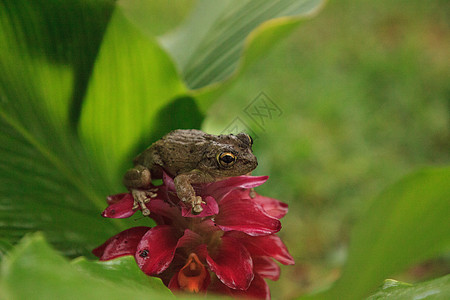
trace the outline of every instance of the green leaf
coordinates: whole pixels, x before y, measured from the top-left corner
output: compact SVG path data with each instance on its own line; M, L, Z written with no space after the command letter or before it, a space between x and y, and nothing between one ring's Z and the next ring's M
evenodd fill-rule
M159 278L147 276L139 268L133 256L124 256L108 261L96 261L88 260L84 257L80 257L73 260L71 263L73 267L82 273L90 276L94 278L101 278L117 284L137 289L149 289L162 291L167 293L167 289Z
M111 190L100 173L97 163L90 159L73 133L70 112L81 93L80 82L89 78L89 64L95 60L98 47L112 7L110 1L0 1L0 45L9 45L0 49L0 236L13 244L27 232L39 230L45 232L49 240L68 255L88 254L90 250L123 227L100 217L100 213L105 206L104 198ZM78 54L81 47L83 54Z
M71 264L48 245L41 233L26 236L4 261L1 269L0 296L5 299L124 299L169 299L172 295L159 279L145 276L137 267L135 262L129 258L125 258L105 263L91 262L81 259ZM146 281L142 276L147 277ZM119 279L122 274L122 280Z
M152 126L157 113L174 98L185 93L186 89L178 76L174 66L168 56L151 36L146 36L124 17L121 7L119 5L114 12L106 33L93 73L88 89L87 97L83 105L80 126L81 137L111 183L118 185L122 175L120 167L141 138L153 130ZM185 115L185 119L189 119L189 115Z
M0 264L3 259L3 258L6 254L13 246L11 243L6 240L2 239L0 239Z
M184 23L175 30L161 36L159 40L175 61L184 80L191 90L195 90L194 95L200 108L204 112L212 103L229 85L247 67L260 56L300 24L302 20L316 13L323 4L324 0L281 0L266 2L229 0L225 1L211 1L203 0L198 2L193 11ZM126 17L149 36L155 31L147 16L152 15L151 6L141 1L118 1L123 5Z
M267 21L254 30L247 38L244 47L240 61L235 71L225 81L214 84L212 84L194 91L193 94L196 98L199 106L202 111L206 111L215 100L223 93L241 76L245 74L245 70L251 66L253 62L257 60L265 52L276 44L276 42L287 35L304 21L305 16L298 17L287 17L274 19Z
M191 15L184 24L175 31L162 37L161 41L177 62L189 87L195 89L223 80L232 74L238 64L247 36L256 28L269 19L289 16L296 17L309 14L315 10L322 1L316 0L290 1L282 0L266 2L244 1L208 1L204 0L199 2Z
M450 193L450 167L424 169L404 178L383 192L374 202L352 232L348 258L341 277L330 290L316 296L320 299L335 299L343 296L347 299L359 299L367 295L384 279L395 273L403 271L407 267L446 252L450 249L450 226L448 226L448 213L450 209L449 197Z
M413 285L390 279L385 280L383 286L374 294L367 298L367 300L390 299L402 300L403 299L450 299L450 275L448 275L443 277Z
M112 11L114 0L94 0L80 1L76 0L60 1L56 0L40 1L32 1L20 0L15 1L1 0L0 5L0 45L9 45L0 49L0 88L2 100L9 103L24 117L30 117L23 112L33 111L37 103L48 111L46 117L50 117L61 126L66 126L69 121L75 122L78 116L80 103L84 95L91 70L105 29Z

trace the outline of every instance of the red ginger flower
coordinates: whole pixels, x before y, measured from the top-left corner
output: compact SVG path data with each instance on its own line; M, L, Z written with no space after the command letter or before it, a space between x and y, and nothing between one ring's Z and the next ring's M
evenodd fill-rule
M177 198L172 178L164 174L164 185L153 187L156 194L146 206L151 212L150 216L158 225L154 227L135 227L124 231L109 239L92 252L102 260L107 260L126 255L134 255L139 268L148 275L159 277L173 291L203 292L210 291L230 295L266 299L270 299L270 291L264 279L278 280L280 273L280 269L273 259L287 265L295 263L281 239L275 233L281 229L280 219L286 214L288 209L286 204L274 199L255 194L253 198L249 196L249 189L263 184L268 178L267 176L239 176L212 183L194 186L196 193L204 199L203 211L198 215L191 215L190 208ZM127 193L107 197L109 205L101 215L111 218L125 218L134 214L132 195Z

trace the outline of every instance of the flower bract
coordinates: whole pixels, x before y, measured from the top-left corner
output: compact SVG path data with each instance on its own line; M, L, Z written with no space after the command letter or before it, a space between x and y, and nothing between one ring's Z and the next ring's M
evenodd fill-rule
M281 230L280 220L288 211L287 205L275 199L260 195L251 190L267 181L268 176L238 176L211 183L194 185L195 193L204 199L203 210L200 214L193 214L188 206L178 199L172 178L164 173L162 185L150 187L157 193L146 205L150 212L150 216L157 225L153 227L134 227L121 232L107 240L105 243L92 251L101 260L108 260L127 255L133 255L139 267L146 275L159 277L174 292L207 293L219 293L237 297L270 299L270 292L265 279L276 280L280 277L280 269L275 260L288 266L295 263L281 239L275 234ZM106 218L128 218L136 212L133 208L133 197L129 192L107 197L108 206L102 214Z

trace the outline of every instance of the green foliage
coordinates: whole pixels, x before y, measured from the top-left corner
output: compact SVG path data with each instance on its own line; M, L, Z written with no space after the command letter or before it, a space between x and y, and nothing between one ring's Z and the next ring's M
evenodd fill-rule
M211 1L203 0L198 2L189 17L175 30L159 36L159 41L172 57L186 84L193 92L201 111L205 112L216 98L228 88L231 81L237 77L252 63L300 24L301 21L317 12L323 4L324 0L311 0L293 1L279 0L267 2L243 1ZM152 34L155 30L148 21L148 16L154 15L155 7L142 1L120 1L119 5L124 9L125 14L129 20L144 32ZM158 27L163 26L164 22L160 22Z
M101 298L114 299L145 299L150 297L154 299L168 299L173 297L163 284L160 279L146 276L138 268L133 257L123 257L110 262L93 262L80 258L70 264L67 260L50 247L46 242L42 234L27 235L9 255L2 264L0 290L0 298L5 299L65 299L69 298L78 299L97 299Z
M175 31L161 37L162 43L176 61L187 84L192 89L196 89L222 81L231 75L235 70L241 58L247 36L256 28L264 22L272 18L289 17L288 20L299 19L299 16L308 15L315 11L322 2L321 0L307 1L287 1L279 0L267 2L243 1L210 1L204 0L198 2L196 8L186 22ZM265 50L283 34L279 33L275 35L265 34L264 38L270 38L270 42L264 44L259 41L259 50ZM208 11L207 15L203 11Z
M178 77L173 63L153 38L146 36L125 18L120 9L116 9L110 21L90 80L86 98L83 104L80 125L80 132L81 138L88 148L91 155L102 167L102 173L118 186L121 180L119 168L121 164L111 162L123 162L127 156L143 135L153 131L152 123L161 108L173 99L187 91Z
M13 246L10 242L6 241L7 240L0 239L0 264L3 258Z
M407 299L447 299L450 295L450 275L448 275L443 277L414 285L405 283L390 279L385 280L384 284L379 289L376 293L367 298L367 300L392 299L396 299L400 300Z
M85 151L74 133L71 118L76 119L79 98L84 91L80 86L89 74L88 65L94 62L98 46L112 7L109 2L40 1L1 1L0 6L0 44L9 46L1 48L0 79L0 188L0 236L13 244L27 232L38 230L46 231L49 241L69 255L86 254L102 240L120 228L111 222L100 219L99 213L104 206L104 197L110 189L100 171L99 166Z
M348 260L344 268L342 276L329 291L317 296L318 298L335 299L344 294L347 299L360 299L365 296L385 278L403 270L407 267L438 255L450 250L450 227L448 221L450 186L446 183L450 182L450 168L438 168L419 171L404 178L384 191L361 218L359 223L355 227L352 234L348 256Z

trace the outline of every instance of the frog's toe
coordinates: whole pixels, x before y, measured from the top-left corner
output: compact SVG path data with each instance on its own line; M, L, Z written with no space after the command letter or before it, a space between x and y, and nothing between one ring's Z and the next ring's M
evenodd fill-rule
M139 209L140 205L139 204L135 199L133 205L132 210L136 210Z
M192 210L193 214L198 214L202 212L203 210L202 204L206 204L202 199L200 196L193 196L191 199Z
M199 214L203 211L203 207L199 204L200 205L194 205L192 209L192 213L195 215Z
M141 209L143 215L146 216L150 215L150 211L146 206L146 202L147 204L150 200L149 196L147 191L132 189L131 192L133 196L134 200L134 203L132 209L134 210Z

